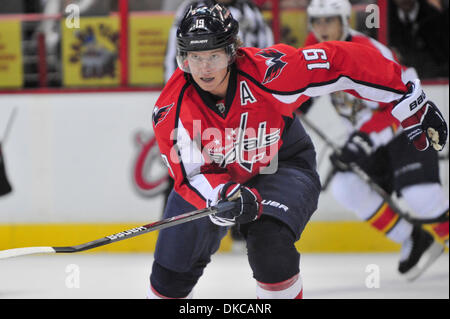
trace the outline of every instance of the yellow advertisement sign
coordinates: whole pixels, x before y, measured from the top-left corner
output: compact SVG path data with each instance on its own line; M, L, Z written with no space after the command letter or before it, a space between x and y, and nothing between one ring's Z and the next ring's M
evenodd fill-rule
M148 16L131 16L129 20L129 83L132 85L142 85L161 86L164 82L164 63L166 46L169 33L171 27L174 19L173 15L157 14Z
M280 27L281 37L280 42L290 45L294 47L302 47L307 35L307 16L305 10L299 10L293 9L291 10L284 10L280 12L280 17L281 23ZM266 21L270 26L272 22L272 11L263 11L263 16Z
M23 86L23 69L21 45L21 22L18 20L6 20L4 21L0 21L0 88L18 88Z
M64 86L95 86L118 85L120 81L119 44L119 20L117 16L112 17L80 17L80 28L69 27L62 20L62 50L63 72L63 82Z

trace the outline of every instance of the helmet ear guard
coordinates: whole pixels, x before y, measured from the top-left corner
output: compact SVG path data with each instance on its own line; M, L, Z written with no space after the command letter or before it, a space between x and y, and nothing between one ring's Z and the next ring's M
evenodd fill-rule
M189 64L187 60L187 51L179 51L179 49L177 49L176 59L178 67L184 72L190 73Z

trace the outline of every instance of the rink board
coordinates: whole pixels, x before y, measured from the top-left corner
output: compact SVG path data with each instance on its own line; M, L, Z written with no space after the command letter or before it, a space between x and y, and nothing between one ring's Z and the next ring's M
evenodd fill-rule
M299 251L304 252L391 252L400 250L398 245L388 240L380 233L364 223L351 221L345 222L328 222L312 221L307 226L301 238L296 245ZM17 225L0 225L0 250L19 247L38 246L71 246L80 244L138 226L140 226L136 224L19 224ZM91 252L154 252L158 232L153 232L147 234L91 250ZM233 240L227 235L222 242L220 252L231 252Z
M0 249L28 246L70 246L80 244L160 219L164 197L148 186L159 179L162 171L166 169L157 163L159 155L147 150L152 138L151 115L158 92L143 92L139 93L99 93L20 95L0 95L0 134L4 133L11 115L16 110L7 140L1 143L8 177L14 189L13 193L0 198ZM346 210L334 200L329 189L321 194L318 208L297 245L301 252L346 252L395 251L400 248ZM326 130L327 134L336 138L342 137L342 129L327 98L322 96L308 115L310 120ZM154 250L157 233L151 233L133 239L99 248L93 251L130 252L146 252ZM448 122L448 84L426 86L427 92L441 109ZM316 146L319 172L323 180L329 168L328 150L316 135L310 134ZM448 190L448 160L441 162L443 186ZM231 241L228 237L222 244L221 251L231 251ZM143 158L144 165L138 165Z

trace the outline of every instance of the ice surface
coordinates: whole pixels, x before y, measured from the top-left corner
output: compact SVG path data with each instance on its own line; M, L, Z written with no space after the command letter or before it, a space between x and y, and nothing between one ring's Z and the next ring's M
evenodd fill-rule
M80 253L73 254L38 255L14 258L0 261L0 298L5 299L51 298L56 299L98 298L103 299L145 299L153 257L153 254L106 254ZM446 252L420 277L415 282L408 282L397 273L398 253L374 253L372 254L303 254L301 258L301 272L303 279L305 299L318 299L403 298L449 298L449 256ZM194 298L209 299L255 299L255 283L245 253L218 253L213 258L195 289Z

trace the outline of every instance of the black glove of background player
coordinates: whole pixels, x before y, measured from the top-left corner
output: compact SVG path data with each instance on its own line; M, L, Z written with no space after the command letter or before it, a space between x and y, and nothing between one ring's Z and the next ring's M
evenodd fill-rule
M372 151L373 143L370 138L366 133L359 131L352 133L345 144L339 152L335 152L330 155L330 159L333 165L340 171L348 171L350 163L354 163L361 167L363 166L369 157Z

